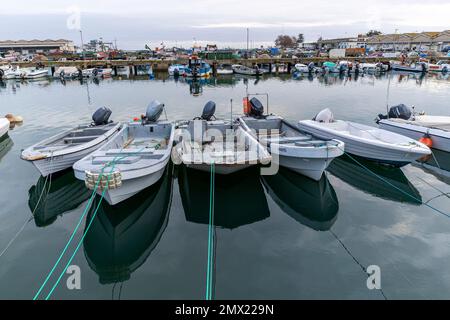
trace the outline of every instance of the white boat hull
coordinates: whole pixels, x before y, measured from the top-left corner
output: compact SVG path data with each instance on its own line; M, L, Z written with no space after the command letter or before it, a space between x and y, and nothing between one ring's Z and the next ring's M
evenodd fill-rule
M386 130L403 135L415 140L418 140L428 133L432 139L433 143L432 148L440 150L450 152L450 132L438 129L429 128L412 124L404 123L399 123L394 121L386 120L382 120L378 123L380 128Z
M122 186L118 188L114 189L109 189L105 191L104 195L104 199L111 205L115 205L135 195L141 191L149 187L155 183L160 180L165 170L165 164L161 169L149 175L144 176L128 180L122 180ZM102 195L103 191L99 189L95 192L99 195Z
M0 121L0 137L2 137L8 132L10 123L9 124L9 120L5 118L1 118Z
M77 152L66 154L60 156L48 157L43 159L32 161L33 165L38 169L42 176L46 176L72 167L74 163L95 151L107 142L109 140L104 140L102 143L86 149Z
M316 181L320 180L324 172L328 167L334 158L324 159L316 158L318 159L310 158L300 158L285 156L280 156L278 160L272 153L272 161L277 164L277 163L281 166L289 169L303 175Z
M324 128L321 128L314 124L315 121L307 120L299 121L299 128L304 131L325 140L337 139L345 143L345 151L352 154L374 161L399 167L406 165L422 157L430 154L430 150L424 145L418 142L416 143L417 147L409 146L401 146L396 144L384 143L376 139L361 138L356 136L352 136L336 130L331 131ZM397 138L404 141L405 137L397 136ZM374 129L373 127L364 126L365 127ZM369 132L367 132L369 136L371 136Z

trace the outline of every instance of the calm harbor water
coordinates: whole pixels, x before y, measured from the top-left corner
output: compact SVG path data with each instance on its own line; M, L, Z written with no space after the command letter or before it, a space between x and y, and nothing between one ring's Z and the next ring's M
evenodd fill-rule
M215 299L336 299L384 299L383 294L389 299L450 298L450 219L387 185L348 159L342 158L334 161L325 177L318 183L283 169L276 176L260 177L257 170L249 170L234 176L216 178ZM93 82L48 80L29 82L0 82L0 115L11 113L23 116L24 124L9 131L9 137L0 141L0 253L21 230L0 260L0 299L32 299L63 249L85 208L90 192L68 171L53 176L47 184L32 165L19 159L21 149L73 125L88 121L97 107L107 106L113 110L112 119L124 122L143 113L150 100L157 99L165 104L169 120L189 119L199 115L208 99L217 102L217 117L230 118L230 99L233 99L233 114L240 114L245 93L269 93L269 111L283 116L292 122L311 117L325 107L331 108L336 117L374 125L376 115L385 111L389 83L389 104L405 103L431 114L449 115L450 79L444 76L393 75L377 77L369 75L352 78L334 76L309 78L288 76L256 78L226 77L195 83L158 76L154 79L109 79ZM209 175L170 165L161 181L115 208L103 203L72 263L81 268L81 290L67 290L65 276L52 294L53 299L205 299L208 235ZM412 165L396 169L365 163L368 168L421 201L450 214L450 166L450 155L437 153L441 169ZM84 220L67 252L40 297L45 299L86 228ZM381 269L382 292L367 289L365 267L377 264ZM32 213L43 190L43 196L33 218ZM94 213L89 210L87 222Z

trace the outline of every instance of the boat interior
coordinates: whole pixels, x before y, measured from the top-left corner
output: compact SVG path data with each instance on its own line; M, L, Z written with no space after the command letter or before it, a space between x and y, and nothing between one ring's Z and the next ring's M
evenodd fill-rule
M265 141L269 143L275 143L286 145L294 145L300 147L316 147L324 145L324 141L315 139L310 135L303 133L299 130L281 118L279 117L269 117L260 119L251 117L244 117L243 119L245 123L256 135L260 141Z
M140 123L133 123L129 124L109 143L102 147L90 157L93 165L102 165L105 163L114 161L115 164L134 164L141 160L156 161L164 157L170 145L170 138L172 129L172 125L166 121L143 125Z
M59 150L90 142L90 141L94 140L103 134L104 134L113 128L117 123L108 123L110 124L99 126L94 126L90 125L80 126L68 132L64 135L57 138L42 145L35 146L33 150L37 150L41 152Z

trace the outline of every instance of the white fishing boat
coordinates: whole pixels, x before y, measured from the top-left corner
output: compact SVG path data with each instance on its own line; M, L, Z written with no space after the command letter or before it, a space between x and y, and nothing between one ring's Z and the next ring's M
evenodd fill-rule
M434 64L428 63L428 65L427 67L429 72L441 72L443 73L450 72L450 63L447 62L443 60L441 60Z
M427 64L424 62L420 62L408 64L393 62L391 65L392 70L396 71L417 72L423 73L427 72Z
M174 129L173 124L165 120L158 120L165 106L157 101L152 101L147 109L146 115L141 121L124 124L122 129L107 143L96 151L73 164L76 179L84 180L88 189L95 189L98 194L104 193L104 197L109 204L114 205L129 198L160 180L169 161L174 137Z
M13 79L15 78L15 71L13 67L9 65L3 65L1 66L0 67L0 80L4 80Z
M237 74L255 76L263 74L263 72L257 68L251 68L241 65L237 64L233 64L232 67L233 72Z
M83 69L82 72L82 76L84 77L101 78L110 77L112 74L112 69L110 68L91 68L87 69Z
M120 124L109 121L111 111L104 107L97 110L93 115L93 122L88 124L81 125L63 132L39 142L26 149L21 153L21 159L32 162L43 176L58 172L71 167L77 161L96 150L118 132L120 128Z
M294 70L295 72L304 73L309 73L310 71L309 67L307 65L299 63L297 63L296 65L295 63Z
M182 64L175 64L170 66L169 66L168 70L169 76L183 76L186 72L186 68L188 67Z
M267 151L250 133L243 129L238 122L235 122L215 119L214 115L215 109L215 102L209 101L205 106L201 117L195 119L179 125L178 135L181 139L174 148L174 159L178 159L177 164L183 163L188 167L204 171L210 171L214 163L214 169L217 174L230 174L251 166L258 164L267 164L271 162L271 157Z
M258 99L253 98L249 101L250 109L246 116L239 118L242 127L267 147L271 154L273 162L297 172L317 181L321 178L324 171L335 158L341 156L344 151L344 143L337 140L324 141L303 133L296 127L292 125L279 116L271 115L264 116L263 106Z
M322 139L337 139L345 143L345 151L349 153L381 163L400 167L431 154L430 150L426 145L422 143L399 134L377 128L353 122L340 120L334 120L334 116L329 109L324 109L312 120L305 120L299 121L299 128L304 131Z
M9 129L10 123L8 119L4 118L0 118L0 138L7 134Z
M391 107L387 115L378 114L377 122L380 128L386 130L400 134L416 140L423 139L430 139L427 143L432 148L448 152L450 152L450 116L436 116L421 114L417 114L407 106L402 104L400 105Z
M47 77L49 75L49 71L47 69L29 68L21 68L17 67L15 71L15 78L18 79L35 79Z
M55 78L66 79L72 79L76 78L80 76L80 70L76 67L58 67L53 74L54 79Z
M222 64L218 66L216 72L219 75L230 75L234 73L232 66L233 65L227 64Z

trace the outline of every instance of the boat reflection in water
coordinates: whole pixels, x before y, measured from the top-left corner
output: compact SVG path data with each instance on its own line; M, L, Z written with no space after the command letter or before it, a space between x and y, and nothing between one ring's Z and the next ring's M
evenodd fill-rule
M76 208L91 196L91 191L86 188L84 183L74 177L73 170L69 169L54 175L47 179L42 176L38 179L37 183L29 189L29 197L28 204L31 211L34 212L34 220L37 227L44 227L50 225L55 221L59 215Z
M304 225L318 231L325 231L330 229L336 220L339 207L337 196L332 186L324 173L319 181L315 181L281 166L278 173L272 176L261 176L262 180L267 192L278 205L280 209L299 222Z
M417 165L422 167L428 172L432 174L440 180L446 183L450 184L450 153L436 149L432 149L433 153L433 157L430 158L427 162L423 163L416 163Z
M228 229L232 229L266 219L270 214L263 188L259 180L259 167L253 167L241 171L237 174L215 176L214 201L214 226ZM183 165L180 165L178 173L178 179L181 197L186 219L188 221L203 224L209 224L210 186L210 173L187 168Z
M111 284L128 280L133 272L142 265L158 243L167 225L172 192L172 165L168 165L164 174L158 182L129 199L114 206L110 206L106 201L102 201L98 211L83 242L85 256L91 269L98 274L100 284ZM86 221L91 221L95 210L101 198L96 196Z
M8 134L4 134L1 138L0 136L0 160L10 151L14 143L13 142L11 138L10 138Z
M405 202L419 205L423 202L420 193L409 181L400 168L398 168L382 165L353 156L361 165L352 160L348 155L344 155L334 160L328 168L328 171L345 182L354 187L363 191L384 199L400 202ZM360 165L366 166L367 170ZM368 172L369 169L372 173ZM376 177L373 173L377 175Z

